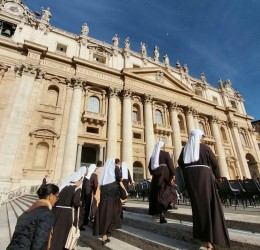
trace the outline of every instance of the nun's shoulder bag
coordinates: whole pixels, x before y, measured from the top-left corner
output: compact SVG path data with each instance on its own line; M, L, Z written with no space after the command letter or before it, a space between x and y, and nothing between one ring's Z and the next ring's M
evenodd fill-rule
M80 230L78 226L79 218L79 213L80 209L78 206L77 213L77 222L76 226L73 225L74 223L74 208L70 209L72 210L72 225L70 230L68 235L66 243L65 248L71 250L76 248L78 239L79 239L80 235Z

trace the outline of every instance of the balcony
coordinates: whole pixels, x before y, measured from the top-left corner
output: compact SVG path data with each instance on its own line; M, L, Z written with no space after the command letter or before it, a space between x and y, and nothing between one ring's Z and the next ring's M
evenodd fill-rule
M172 132L171 126L170 125L160 124L155 123L154 126L154 132L157 134L167 136L165 135L169 136Z
M82 122L85 123L97 125L103 126L106 122L106 118L105 114L100 113L96 113L87 111L84 111L82 115Z

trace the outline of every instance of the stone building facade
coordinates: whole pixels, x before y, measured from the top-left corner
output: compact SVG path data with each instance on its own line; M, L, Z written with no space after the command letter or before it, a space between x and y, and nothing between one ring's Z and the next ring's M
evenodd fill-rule
M232 88L231 80L219 81L219 87L215 88L208 83L203 72L199 80L189 75L187 64L182 66L178 61L172 67L166 54L160 62L159 48L155 46L154 55L149 57L144 42L140 47L140 53L131 50L130 41L127 37L121 48L116 34L112 39L112 44L107 44L89 36L89 28L86 23L82 25L80 34L73 34L50 25L51 13L50 8L42 9L41 15L37 16L25 6L21 0L2 0L0 6L0 20L1 24L0 35L0 185L9 190L25 185L38 184L46 174L49 181L58 182L83 165L88 165L99 160L105 161L108 157L117 157L126 162L135 180L149 178L147 167L155 143L162 139L166 144L166 149L172 155L175 165L182 148L186 142L190 131L198 127L205 131L207 143L217 156L222 175L232 180L236 175L250 178L259 175L259 163L260 157L255 134L251 124L252 117L246 114L242 96Z

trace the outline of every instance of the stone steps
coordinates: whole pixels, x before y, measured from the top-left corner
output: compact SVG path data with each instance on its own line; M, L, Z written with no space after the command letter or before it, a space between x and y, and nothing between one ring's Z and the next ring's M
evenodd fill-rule
M101 243L101 238L92 236L91 224L85 231L82 231L77 250L90 249L120 249L128 250L148 249L154 250L187 249L185 250L205 249L200 241L193 239L192 234L192 219L191 210L188 206L166 213L168 223L160 225L158 217L148 215L148 204L144 202L129 201L125 207L123 225L122 229L113 231L111 241L104 246ZM232 247L231 249L249 250L254 249L260 249L260 228L259 215L238 214L224 213L228 224ZM17 221L17 217L23 213L38 198L35 196L24 196L5 204L0 207L0 216L1 220L0 229L0 249L5 249L9 242Z

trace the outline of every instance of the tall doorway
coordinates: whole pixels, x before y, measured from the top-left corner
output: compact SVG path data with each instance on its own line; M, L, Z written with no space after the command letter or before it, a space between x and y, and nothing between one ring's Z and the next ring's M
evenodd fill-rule
M133 164L133 179L135 182L139 182L144 180L144 175L143 164L139 161L135 161Z
M87 145L83 145L82 147L81 162L81 166L86 166L88 167L89 165L94 163L95 165L98 160L98 151L96 147L94 146Z

